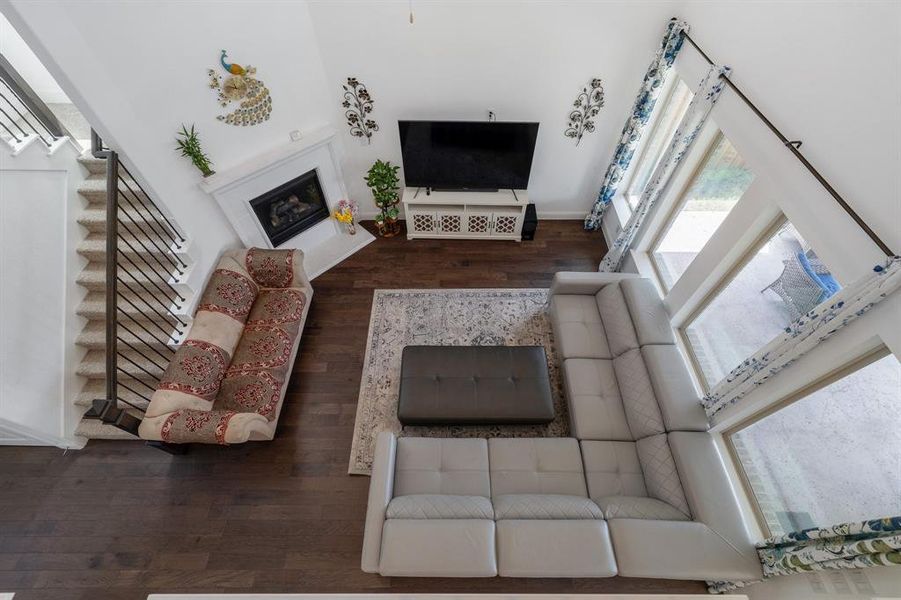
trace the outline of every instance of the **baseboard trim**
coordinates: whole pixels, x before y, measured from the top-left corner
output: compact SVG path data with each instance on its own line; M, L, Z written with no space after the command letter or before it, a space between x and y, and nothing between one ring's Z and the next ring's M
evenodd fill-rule
M537 211L538 220L577 220L582 221L585 217L587 211ZM361 211L358 215L358 221L373 221L378 212L367 212ZM401 215L398 219L405 220L405 216Z
M6 419L0 418L0 445L21 446L53 446L64 449L79 449L84 447L86 440L68 439L52 436Z

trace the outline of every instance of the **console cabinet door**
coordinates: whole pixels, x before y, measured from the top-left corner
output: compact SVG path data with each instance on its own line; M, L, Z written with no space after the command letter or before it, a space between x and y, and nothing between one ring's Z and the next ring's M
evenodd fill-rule
M467 234L475 236L489 236L491 231L492 211L490 208L486 208L469 206L466 211L465 225Z
M496 207L492 213L491 224L492 222L491 232L491 236L496 237L509 237L514 238L519 236L521 232L521 227L522 211L518 208L502 209Z
M418 234L436 234L438 231L438 221L436 212L433 210L411 207L409 211L411 216L408 220L408 226L411 227L412 232Z
M464 233L464 218L465 214L463 208L458 209L451 209L439 210L437 213L437 227L440 234L447 235L452 235Z

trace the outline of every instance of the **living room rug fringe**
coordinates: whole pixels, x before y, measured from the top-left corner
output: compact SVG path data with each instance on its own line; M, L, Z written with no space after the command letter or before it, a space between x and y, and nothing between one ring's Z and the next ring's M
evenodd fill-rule
M349 467L349 474L370 475L375 438L380 431L389 430L403 436L452 437L564 437L569 435L568 419L551 327L546 311L548 289L400 289L374 291ZM546 349L556 416L554 421L545 425L435 426L401 426L396 417L402 349L408 345L542 345Z

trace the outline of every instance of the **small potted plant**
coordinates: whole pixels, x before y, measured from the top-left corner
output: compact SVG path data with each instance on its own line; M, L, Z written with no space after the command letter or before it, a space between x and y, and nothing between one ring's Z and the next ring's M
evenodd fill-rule
M386 212L386 225L392 235L396 235L400 233L400 224L398 219L399 215L399 210L396 205L389 208Z
M336 205L336 209L334 215L337 220L345 225L348 234L355 235L356 229L354 220L358 210L357 204L351 200L341 199Z
M380 237L390 237L386 224L385 217L386 216L380 212L376 214L374 219L377 227L377 231Z
M193 124L189 131L183 123L182 130L177 135L177 149L181 151L182 155L189 158L194 165L200 170L204 177L214 174L209 157L203 152L200 143L199 136L196 132Z
M396 207L399 202L398 190L399 180L397 173L400 167L391 165L389 161L377 160L369 170L365 180L372 193L375 205L379 208L381 219L376 219L380 236L388 237L398 234L399 228L397 221L399 213Z

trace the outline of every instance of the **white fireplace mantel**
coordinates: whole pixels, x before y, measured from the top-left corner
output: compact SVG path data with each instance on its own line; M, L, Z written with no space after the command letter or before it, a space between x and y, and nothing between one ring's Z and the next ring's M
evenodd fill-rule
M326 127L308 133L300 140L283 145L204 179L199 186L216 200L245 246L268 248L273 247L251 206L250 201L304 173L315 169L331 215L334 211L336 203L347 195L336 147L335 131ZM304 251L304 267L309 277L314 278L337 264L375 239L370 233L358 226L356 235L348 235L334 218L327 218L281 244L278 248L298 248Z

